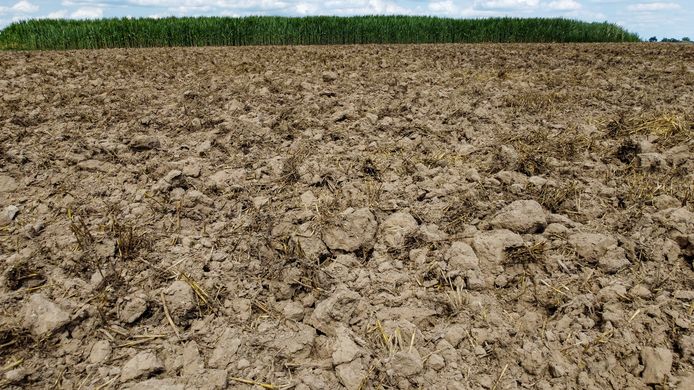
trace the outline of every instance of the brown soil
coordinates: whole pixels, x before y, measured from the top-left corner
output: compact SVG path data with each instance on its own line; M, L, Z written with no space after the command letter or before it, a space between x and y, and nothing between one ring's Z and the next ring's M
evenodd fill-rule
M485 45L209 48L0 53L0 388L249 388L262 383L265 388L520 389L692 388L694 381L694 270L694 46L633 44L629 45Z

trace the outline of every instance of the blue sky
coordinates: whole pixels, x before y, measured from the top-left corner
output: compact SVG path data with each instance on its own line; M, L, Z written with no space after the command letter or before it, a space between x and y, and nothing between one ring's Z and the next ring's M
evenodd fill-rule
M694 0L455 0L218 0L4 0L0 0L0 29L13 21L31 18L58 18L143 17L218 15L238 16L249 15L283 15L287 16L322 15L389 14L411 14L456 17L488 17L492 16L545 17L559 16L589 21L608 21L617 23L647 39L651 36L680 38L684 36L694 37Z

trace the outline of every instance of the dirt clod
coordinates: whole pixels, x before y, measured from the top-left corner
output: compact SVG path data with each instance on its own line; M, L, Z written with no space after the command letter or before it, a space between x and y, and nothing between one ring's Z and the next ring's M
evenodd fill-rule
M112 348L109 342L105 340L100 340L93 345L89 355L88 360L90 363L97 364L102 363L108 359L112 352Z
M367 373L363 366L361 359L355 359L349 363L345 363L337 366L335 368L336 375L342 385L348 390L357 390L361 388Z
M164 363L151 351L143 351L138 353L124 364L121 370L120 379L121 382L126 382L131 380L149 376L164 370Z
M663 348L658 348L646 347L641 352L641 358L644 366L644 370L642 374L643 379L646 384L661 384L670 375L671 367L672 369L673 356L670 350Z
M168 287L164 293L164 297L170 314L174 321L180 324L185 320L187 315L193 311L196 307L196 301L195 294L191 286L187 283L183 281L176 281Z
M130 390L148 390L152 389L167 390L183 390L187 387L182 383L175 383L175 381L171 379L156 379L152 378L154 379L149 379L124 387L125 389Z
M132 323L138 320L145 312L148 308L148 303L145 296L141 295L136 295L128 298L123 307L119 313L119 319L126 323Z
M569 242L573 247L578 255L583 258L589 260L597 260L604 256L609 251L617 248L618 241L614 238L603 234L593 233L577 233L569 236Z
M70 320L70 313L57 304L47 298L41 294L33 294L25 305L23 317L23 323L26 328L31 330L34 335L40 337L50 334L67 324Z
M380 226L381 232L381 238L386 245L390 247L402 247L405 243L406 238L414 234L418 227L417 222L412 215L406 212L397 212L387 217Z
M339 327L336 332L336 341L333 354L332 355L333 364L337 366L341 364L350 362L364 353L353 340L348 329L344 327Z
M158 138L151 136L143 135L141 136L137 136L132 139L130 143L130 148L136 151L144 151L148 150L157 149L161 146L161 144Z
M14 191L18 188L18 184L17 182L13 177L5 175L0 175L0 193L5 193Z
M226 328L222 333L213 350L209 358L208 365L213 368L225 368L235 360L235 356L242 342L237 333L231 328Z
M318 303L310 318L310 322L315 328L328 335L335 336L338 328L348 323L357 306L360 296L356 292L344 289L340 289L326 299Z
M465 271L479 269L479 260L472 247L464 242L457 241L452 243L450 248L446 251L446 258L448 262L448 265L451 269Z
M0 215L0 225L3 225L11 223L15 218L19 212L19 208L17 206L13 205L8 205L10 206L6 206Z
M8 384L18 384L22 382L29 374L26 369L22 367L23 368L16 368L8 371L4 373L4 378Z
M423 363L420 355L415 348L408 351L400 351L393 356L389 362L389 371L395 376L400 376L409 377L419 373L423 370Z
M521 236L509 230L503 229L500 229L477 233L473 238L471 245L480 260L489 263L502 263L505 259L505 251L509 248L523 245L523 240Z
M338 76L338 75L336 72L332 71L326 71L322 73L322 77L323 81L327 82L331 82L337 80Z
M327 228L323 233L323 240L330 250L339 250L347 252L353 252L359 249L372 247L377 228L377 224L374 216L369 209L363 208L358 209L348 209L341 213L338 220L334 225Z
M507 229L519 233L535 233L543 230L547 224L545 212L542 206L536 200L520 200L512 203L502 209L490 222L492 226L498 229Z

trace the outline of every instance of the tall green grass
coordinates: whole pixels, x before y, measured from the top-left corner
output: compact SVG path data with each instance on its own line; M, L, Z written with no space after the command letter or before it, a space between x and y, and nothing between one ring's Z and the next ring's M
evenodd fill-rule
M566 19L526 18L455 19L420 16L366 16L344 17L322 16L296 18L290 17L255 16L242 18L220 17L170 18L157 19L137 18L86 20L34 20L15 22L0 32L0 48L25 50L46 49L86 49L128 47L193 46L290 45L392 43L463 43L486 42L611 42L638 41L639 37L614 24L606 23L590 23Z

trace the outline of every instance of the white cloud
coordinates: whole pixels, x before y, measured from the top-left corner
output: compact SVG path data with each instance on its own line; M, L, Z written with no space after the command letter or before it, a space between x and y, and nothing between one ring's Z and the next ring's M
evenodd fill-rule
M547 8L554 10L563 11L573 11L581 9L582 5L578 2L574 0L556 0L550 2L546 4Z
M81 7L76 10L70 14L70 17L76 19L92 19L101 18L103 15L103 9L96 7Z
M303 2L296 4L294 8L297 13L301 15L305 15L314 14L319 10L319 8L316 4L312 4L304 2Z
M609 19L607 15L601 12L597 12L583 8L582 9L566 11L565 17L566 16L577 19L587 21L597 21L601 22Z
M677 10L681 8L678 3L670 2L654 2L652 3L639 3L627 6L628 11L640 12L657 11L662 11Z
M475 4L466 6L461 5L453 0L436 0L429 2L426 8L416 7L410 11L411 14L426 15L433 15L443 17L470 18L481 17L487 17L500 16L504 14L502 9L487 8L485 9L480 7L481 2L477 1ZM490 2L485 2L484 6L488 7Z
M176 6L191 7L202 7L210 5L210 1L198 0L184 0L180 1L168 0L129 0L128 3L135 5L158 7L172 7ZM216 1L216 5L224 6L225 3L232 3L229 1Z
M198 14L215 13L225 15L253 14L312 15L318 14L325 15L346 15L362 13L397 14L412 14L416 7L412 7L400 5L400 0L287 0L256 0L252 1L244 0L125 0L121 3L133 6L161 8L177 14ZM107 3L114 0L63 0L63 5L94 4Z
M443 13L452 14L456 11L456 7L452 0L445 0L443 1L437 1L429 3L428 8L430 11L438 14Z
M10 9L12 12L19 13L34 13L38 11L39 10L39 6L23 0L24 1L20 1L13 5Z
M61 5L66 7L77 6L105 7L110 7L118 6L122 7L132 2L128 0L62 0Z
M380 0L357 0L353 1L335 0L324 1L326 2L315 1L311 1L319 6L319 13L324 14L345 15L368 14L411 14L413 10L398 5L396 1Z
M474 4L474 8L485 9L516 9L531 8L535 8L539 5L540 1L538 0L476 0Z
M68 17L68 11L66 10L60 10L49 13L46 17L46 18L51 19L63 19Z
M178 15L187 15L203 13L207 13L211 11L213 7L205 6L180 6L178 7L172 7L168 10Z
M228 16L232 15L237 16L240 14L256 14L287 13L291 9L300 14L311 14L313 2L324 5L324 2L319 2L315 0L309 0L304 3L296 3L295 1L267 0L246 1L242 0L217 0L213 1L207 0L128 0L123 2L130 6L158 8L177 15L197 15L214 14ZM64 0L73 3L77 1L75 0ZM83 2L89 0L77 0ZM307 12L300 12L303 10Z
M235 8L287 8L290 4L284 1L278 0L259 0L255 1L233 0L216 0L214 1L206 0L129 0L124 2L131 5L150 7L162 7L175 8L179 7L190 8L220 8L224 9ZM85 2L85 0L63 0L71 2Z

